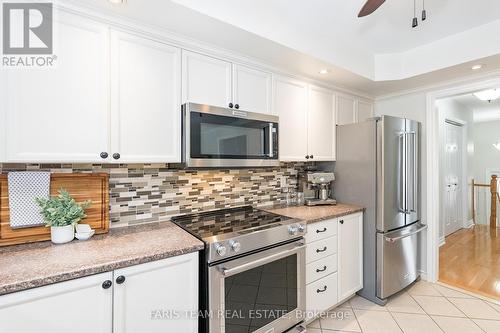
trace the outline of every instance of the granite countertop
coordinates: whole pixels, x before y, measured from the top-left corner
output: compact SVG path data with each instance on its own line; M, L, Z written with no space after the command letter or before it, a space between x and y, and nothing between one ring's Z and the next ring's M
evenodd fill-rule
M335 205L311 206L282 206L263 207L262 209L269 212L286 216L303 220L307 223L317 222L322 220L344 216L355 213L364 211L363 207L355 205L339 203Z
M162 259L201 250L205 246L202 242L171 222L161 222L144 225L112 229L108 234L94 236L89 241L80 241L76 240L70 243L59 245L55 245L50 242L46 242L0 247L0 295L68 280L91 275L129 266Z

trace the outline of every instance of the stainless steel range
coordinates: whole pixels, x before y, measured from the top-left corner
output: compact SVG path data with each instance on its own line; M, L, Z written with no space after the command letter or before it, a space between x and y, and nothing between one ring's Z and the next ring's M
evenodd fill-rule
M302 315L305 311L305 249L303 236L306 232L306 225L299 220L271 213L247 206L243 207L175 217L172 221L206 243L205 251L200 257L200 311L210 316L200 316L200 332L221 333L254 332L259 333L277 333L289 330L301 332Z

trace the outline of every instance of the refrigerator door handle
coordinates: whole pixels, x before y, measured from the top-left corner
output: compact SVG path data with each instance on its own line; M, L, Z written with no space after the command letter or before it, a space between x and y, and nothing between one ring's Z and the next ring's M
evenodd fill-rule
M422 225L421 227L411 232L400 236L392 237L387 237L386 235L385 240L388 242L393 243L404 238L414 235L428 228L428 226L426 225Z
M407 184L406 188L407 192L406 197L406 205L405 209L407 214L409 214L416 211L417 207L418 191L418 157L417 138L417 134L414 132L405 133L407 138L406 141L406 151L407 155L406 162L406 169L407 177L406 175ZM411 176L411 182L409 179Z
M407 166L406 168L407 162L407 137L405 131L398 136L399 151L398 162L398 171L399 175L398 188L398 207L399 211L403 213L407 213Z

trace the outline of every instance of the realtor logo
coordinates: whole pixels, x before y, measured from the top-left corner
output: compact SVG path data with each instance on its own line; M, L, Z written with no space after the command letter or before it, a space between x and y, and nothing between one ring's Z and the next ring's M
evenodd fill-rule
M52 54L53 50L53 3L3 3L3 55L22 54Z

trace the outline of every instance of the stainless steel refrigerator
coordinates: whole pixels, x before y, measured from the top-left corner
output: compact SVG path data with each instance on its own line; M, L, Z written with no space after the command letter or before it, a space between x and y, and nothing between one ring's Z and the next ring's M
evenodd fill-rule
M420 191L421 184L420 167L420 140L421 126L419 122L390 116L382 116L362 123L337 126L337 160L335 166L336 179L334 185L334 195L338 202L358 203L366 207L364 218L364 287L358 294L379 304L385 304L388 297L403 289L419 278L419 255L421 238L420 233L427 227L420 222L421 214Z

